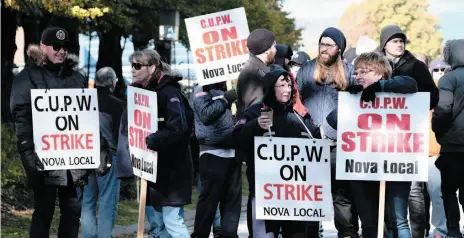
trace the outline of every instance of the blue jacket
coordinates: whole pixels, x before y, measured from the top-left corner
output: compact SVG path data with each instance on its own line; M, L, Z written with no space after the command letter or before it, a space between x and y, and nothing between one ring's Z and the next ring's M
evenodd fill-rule
M338 105L338 89L333 85L327 83L319 84L314 80L314 74L316 63L316 59L313 59L305 65L298 71L297 78L297 82L303 105L309 110L309 112L317 125L321 125L326 135L331 139L336 140L337 138L337 131L327 123L326 118ZM353 85L357 85L354 75L353 76L354 70L352 65L344 63L344 66L347 83L347 87Z
M203 92L202 86L196 86L192 95L195 123L195 133L200 145L200 150L219 148L228 148L230 135L232 134L234 123L231 111L226 101L220 98L214 98L217 97L223 97L224 92L219 90L211 90L208 92Z

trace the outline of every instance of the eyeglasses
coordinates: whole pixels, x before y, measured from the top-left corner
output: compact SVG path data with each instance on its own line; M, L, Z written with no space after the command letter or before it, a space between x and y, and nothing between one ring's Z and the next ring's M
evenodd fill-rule
M139 70L144 66L152 66L148 64L134 63L132 63L132 68L136 69L134 70Z
M355 71L354 74L355 77L359 75L359 76L363 76L373 71L374 70L361 70L359 71Z
M323 47L327 49L332 49L338 45L334 44L320 43L319 44L319 48L323 48Z
M53 50L58 52L59 51L62 49L65 51L69 50L68 49L68 46L66 44L54 43L49 45L50 46L52 46Z
M433 69L433 72L439 72L439 71L443 72L447 69L445 68L437 68Z
M287 88L292 89L293 88L293 84L281 84L283 85L278 85L274 87L276 88Z

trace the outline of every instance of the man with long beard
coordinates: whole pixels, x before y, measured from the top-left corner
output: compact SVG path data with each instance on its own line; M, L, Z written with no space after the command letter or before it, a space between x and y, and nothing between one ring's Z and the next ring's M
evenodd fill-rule
M352 216L352 210L356 210L352 207L352 202L347 189L349 186L349 181L335 180L335 169L336 149L337 131L328 124L326 119L330 112L337 108L338 102L338 91L342 91L353 85L357 84L353 75L353 67L349 64L343 62L342 56L346 46L346 40L344 34L339 30L335 28L327 28L322 34L319 40L319 56L305 65L298 71L297 78L297 82L303 103L309 110L315 122L320 125L324 133L323 137L332 140L331 148L332 178L332 191L334 210L334 218L336 227L338 231L338 237L358 237L357 231L359 228L356 215Z

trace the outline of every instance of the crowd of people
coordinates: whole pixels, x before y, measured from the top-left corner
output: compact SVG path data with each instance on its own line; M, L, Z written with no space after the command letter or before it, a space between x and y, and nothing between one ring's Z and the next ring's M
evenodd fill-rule
M254 136L323 139L330 141L331 183L335 225L339 237L353 237L376 238L378 227L379 182L339 180L335 179L337 136L338 106L338 91L361 95L361 100L373 102L378 92L409 94L419 92L430 92L431 127L428 182L386 182L385 237L420 238L428 236L461 238L459 202L464 207L464 158L464 128L464 39L447 41L443 50L443 59L435 59L428 65L428 56L407 50L407 36L398 26L390 25L381 29L380 41L346 50L347 43L343 32L333 27L325 29L319 37L319 49L317 57L311 60L305 52L293 52L290 46L277 44L274 33L265 29L253 30L246 40L250 55L238 78L236 89L228 89L225 82L195 87L190 99L183 95L179 82L183 77L175 73L154 49L146 49L134 52L129 59L132 65L133 87L157 92L158 130L146 138L147 148L158 153L157 183L148 182L146 214L150 222L150 236L165 238L207 238L212 231L215 237L236 237L241 214L242 194L241 164L246 164L246 175L249 186L247 217L249 237L317 238L321 235L319 222L256 219L254 153ZM134 179L129 149L127 108L125 103L113 95L117 79L113 69L106 66L97 72L95 82L98 94L101 152L101 166L95 170L71 170L41 171L43 165L34 149L30 89L81 88L88 87L85 78L76 71L76 58L68 54L69 36L65 29L53 27L43 31L40 45L29 46L28 53L30 60L14 81L10 105L18 139L18 151L34 193L34 212L30 229L30 237L49 237L57 193L59 198L60 218L58 237L78 237L81 222L83 238L111 237L117 214L121 179ZM192 203L192 184L196 182L199 195L195 216L193 234L189 233L184 220L184 206ZM435 230L431 231L430 218ZM234 115L233 104L238 107ZM459 201L455 194L459 190Z

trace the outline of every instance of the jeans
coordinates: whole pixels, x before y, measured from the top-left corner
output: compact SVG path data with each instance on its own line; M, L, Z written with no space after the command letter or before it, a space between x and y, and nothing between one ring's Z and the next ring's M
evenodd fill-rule
M81 217L82 227L82 234L83 238L98 238L111 237L112 231L116 220L119 197L120 189L120 181L116 176L116 168L113 166L105 176L99 176L94 172L91 173L88 180L88 184L84 188L84 192L82 206L82 213ZM112 166L116 164L114 156ZM97 215L97 202L98 204L98 218Z
M441 174L441 188L447 222L448 236L453 238L456 237L462 238L459 222L460 222L460 214L458 200L456 197L456 193L459 189L460 195L464 190L464 153L442 153L435 163ZM459 201L464 211L464 196L459 196Z
M190 235L184 221L184 210L183 206L176 207L166 206L154 206L154 217L150 213L150 217L155 218L151 220L149 219L150 224L155 226L152 233L153 237L158 238L190 238Z
M30 230L30 238L46 238L50 237L50 228L55 208L55 204L57 193L58 192L60 212L60 221L58 231L58 238L77 238L79 233L79 221L82 205L82 187L75 188L70 184L67 186L50 186L44 184L43 180L35 183L33 187L34 197L34 210Z
M385 217L387 228L387 236L390 238L396 236L400 238L410 238L411 236L407 217L408 199L411 183L409 182L387 182L386 185L385 212ZM351 188L361 221L362 225L362 231L363 237L373 238L377 237L378 218L379 198L379 182L373 181L352 181Z
M165 227L163 220L158 218L162 218L162 213L155 210L153 206L146 206L145 209L145 213L147 217L150 227L148 233L148 234L150 238L169 238L170 236ZM182 206L180 209L179 215L180 217L184 217L184 209Z
M435 165L436 157L434 158L430 158L429 165L429 173L428 182L426 187L432 206L431 221L432 225L436 227L433 232L433 236L438 235L443 236L441 237L446 237L447 233L446 218L443 201L441 189L441 181L440 172Z
M214 218L213 227L213 233L220 230L221 228L221 220L220 211L220 207L218 206L216 210L216 213ZM197 192L199 197L201 193L203 190L203 186L202 188L200 174L198 173L196 177L197 179Z
M237 231L240 218L242 193L241 195L241 163L237 162L235 158L223 158L210 154L206 153L201 155L199 161L201 184L203 189L200 194L197 206L197 210L195 217L194 231L191 237L205 238L209 237L216 212L218 204L220 203L221 217L221 230L218 237L237 237Z

